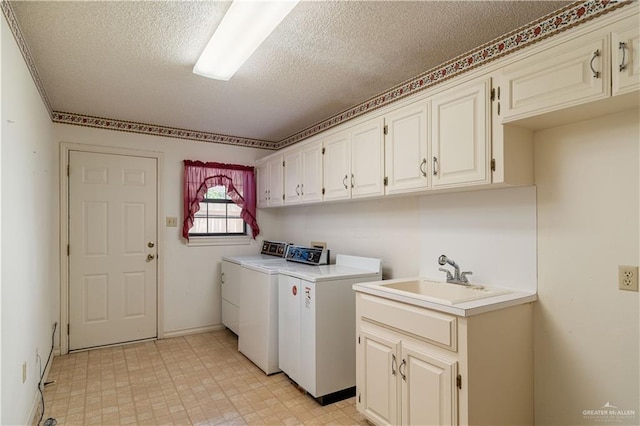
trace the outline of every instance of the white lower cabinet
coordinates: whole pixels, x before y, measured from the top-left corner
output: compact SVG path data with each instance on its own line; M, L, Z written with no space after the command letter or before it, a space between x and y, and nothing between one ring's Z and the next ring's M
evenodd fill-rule
M365 364L362 390L359 396L359 404L362 410L369 419L378 424L448 425L457 424L457 390L455 386L457 371L457 362L434 354L427 345L412 340L408 337L372 324L368 324L360 330L360 339L358 361L362 360Z
M379 425L498 425L533 424L533 363L532 304L517 305L468 317L460 317L369 294L358 292L356 296L357 339L356 350L356 407L369 421Z

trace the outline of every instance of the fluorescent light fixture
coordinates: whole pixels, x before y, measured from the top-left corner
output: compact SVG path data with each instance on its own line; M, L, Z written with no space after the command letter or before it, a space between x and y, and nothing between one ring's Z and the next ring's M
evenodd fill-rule
M221 80L229 80L242 65L296 5L300 0L259 1L253 0L234 0L211 39L193 68L193 73L206 77Z

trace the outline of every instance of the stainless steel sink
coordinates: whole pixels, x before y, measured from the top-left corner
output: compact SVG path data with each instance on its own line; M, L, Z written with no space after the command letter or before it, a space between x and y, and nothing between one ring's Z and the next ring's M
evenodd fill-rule
M422 280L411 280L409 281L392 282L388 283L380 282L379 287L393 291L405 293L438 303L452 305L496 296L511 293L510 289L490 288L482 286L469 285L469 286L454 284Z

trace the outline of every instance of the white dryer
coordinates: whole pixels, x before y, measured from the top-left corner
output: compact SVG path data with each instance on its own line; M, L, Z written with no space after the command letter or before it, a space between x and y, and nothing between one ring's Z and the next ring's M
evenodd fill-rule
M355 283L382 280L382 260L338 254L335 265L313 266L294 266L280 271L278 289L279 317L278 321L279 337L279 368L323 405L355 395L356 374L355 294L351 286Z

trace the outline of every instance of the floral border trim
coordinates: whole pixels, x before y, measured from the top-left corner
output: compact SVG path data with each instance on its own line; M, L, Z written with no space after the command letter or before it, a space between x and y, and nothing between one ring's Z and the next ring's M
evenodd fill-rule
M0 6L10 29L16 41L37 89L51 118L52 115L52 108L34 62L16 19L15 13L10 1L2 0Z
M446 80L516 51L625 5L639 1L637 0L581 0L498 38L475 49L427 71L353 107L317 123L280 141L276 142L142 123L57 111L53 110L15 16L10 0L0 0L0 6L46 107L53 122L89 127L206 142L275 150L281 149L367 113L429 88Z
M585 0L576 2L498 38L409 80L394 87L368 100L307 128L286 138L278 143L278 150L357 117L424 90L444 81L542 40L558 33L564 31L624 5L630 4L637 0Z
M266 141L192 130L149 124L83 115L71 113L52 111L52 122L81 126L99 128L103 129L168 137L204 142L224 144L275 150L278 147L276 142Z

